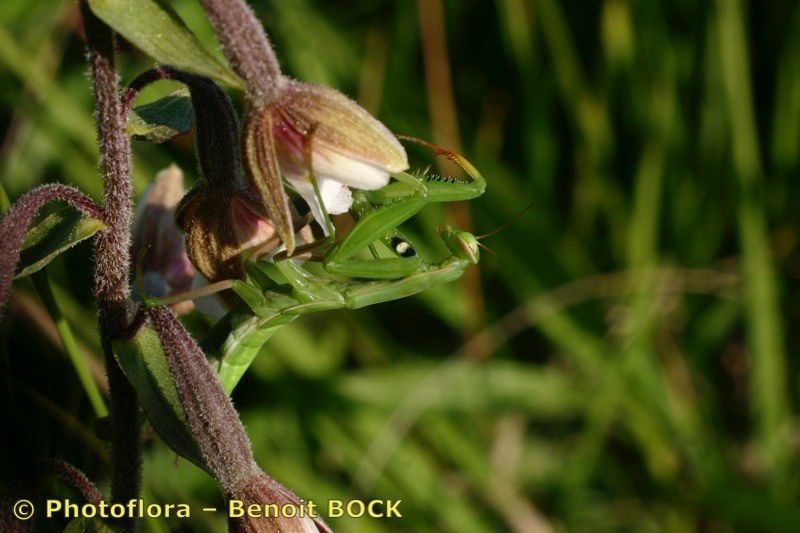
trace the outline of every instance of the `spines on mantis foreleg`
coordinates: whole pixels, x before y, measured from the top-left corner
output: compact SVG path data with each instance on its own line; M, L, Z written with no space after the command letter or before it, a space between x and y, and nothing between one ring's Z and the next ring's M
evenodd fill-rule
M464 184L469 183L469 181L460 179L455 177L439 173L433 172L429 169L426 169L418 175L420 179L424 180L426 182L431 182L450 183L457 184L461 183Z

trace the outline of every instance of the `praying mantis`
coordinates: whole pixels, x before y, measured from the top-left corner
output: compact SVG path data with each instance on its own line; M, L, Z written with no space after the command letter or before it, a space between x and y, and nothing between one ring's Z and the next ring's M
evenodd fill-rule
M394 174L395 180L378 191L355 191L353 209L356 223L345 238L329 247L321 258L323 269L332 276L316 274L303 267L291 257L276 256L272 261L246 262L247 280L232 280L228 285L242 300L250 313L230 312L220 323L224 332L229 326L230 332L218 348L218 377L227 394L233 390L264 344L281 327L303 315L319 311L344 308L353 309L406 297L431 287L458 279L470 265L479 261L478 239L470 233L447 226L438 227L438 233L449 251L448 256L435 262L427 262L420 258L411 243L398 232L398 226L412 217L427 204L475 199L484 193L486 183L480 173L460 155L425 144L437 154L452 159L466 171L469 181L429 174L425 172L414 175L406 173ZM355 256L380 241L387 245L394 257L378 257L374 251L372 259L360 259ZM333 276L346 276L346 280L342 281Z
M335 232L320 196L312 158L316 125L312 125L304 142L305 166L323 211L327 237L297 248L292 258L281 252L268 261L245 260L245 279L226 280L195 290L162 298L142 296L141 300L146 307L165 305L209 295L220 290L231 289L244 303L226 315L212 328L203 344L206 351L218 359L218 376L225 391L230 394L267 340L281 327L304 315L319 311L344 308L353 309L406 297L431 287L458 279L470 265L479 261L478 238L467 232L447 226L439 227L438 232L449 252L448 256L435 262L425 262L397 228L416 214L427 204L468 200L479 197L485 192L486 182L477 169L461 155L412 137L401 138L421 145L436 156L445 157L458 164L469 178L462 180L423 171L412 174L402 172L392 173L393 181L375 191L354 191L351 211L356 223L342 240L335 242ZM207 125L214 114L226 117L225 122L233 127L216 131L222 137L217 144L237 147L236 115L223 91L207 80L181 72L171 67L159 67L141 75L131 83L125 99L129 106L140 88L155 80L165 78L176 79L190 86L198 124ZM322 272L299 265L297 258L307 256L321 262ZM214 164L203 170L207 177L227 176ZM380 241L390 250L392 257L380 257L375 248ZM363 259L358 256L369 248L373 258ZM210 99L214 106L205 105L203 98ZM201 157L201 167L210 159ZM231 152L233 160L237 159L236 152Z
M278 329L305 314L341 308L355 309L412 295L433 286L458 279L470 265L479 261L479 239L466 231L446 226L438 227L438 233L449 252L449 256L434 262L425 262L397 228L416 214L427 204L468 200L481 196L485 190L486 182L478 170L462 156L414 138L405 139L421 144L435 154L452 160L464 170L469 179L462 180L426 172L393 174L394 181L377 191L354 191L352 210L356 223L341 241L336 243L332 225L328 226L329 236L296 249L292 258L280 252L270 260L245 261L246 278L222 281L201 289L163 298L142 298L146 306L159 306L208 295L223 289L231 289L242 301L245 308L231 311L214 326L203 344L207 352L217 356L218 377L226 393L230 394L263 346ZM315 273L299 264L296 257L309 254L311 259L321 261L324 274ZM380 257L375 248L378 242L385 244L394 257ZM362 259L357 256L366 249L372 250L372 259ZM323 248L325 253L306 253ZM308 179L315 180L310 171Z

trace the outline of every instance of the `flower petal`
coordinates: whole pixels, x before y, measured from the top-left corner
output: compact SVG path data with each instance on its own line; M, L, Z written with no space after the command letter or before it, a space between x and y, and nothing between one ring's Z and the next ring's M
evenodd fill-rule
M320 193L327 211L330 215L336 215L346 213L350 209L353 200L351 192L348 187L337 181L323 176L318 179Z
M133 264L141 266L143 276L153 283L152 291L157 289L156 277L160 277L164 285L161 289L167 291L161 294L147 290L148 295L163 296L187 290L194 275L194 270L188 258L184 243L184 236L174 222L175 209L185 192L184 185L184 175L180 168L173 164L159 172L143 194L134 217L134 229Z
M324 176L317 177L320 196L328 214L333 215L347 212L352 204L352 196L350 190L344 185L338 181ZM315 219L327 235L327 223L320 203L313 186L307 175L287 174L287 179L293 187L303 198L308 204Z
M408 168L408 159L405 150L397 139L384 125L356 103L334 89L325 86L293 81L288 83L277 106L282 120L289 124L302 135L306 136L313 131L312 149L324 148L383 169L389 172L398 172Z
M313 163L314 171L319 175L329 177L344 184L358 189L369 190L375 190L385 186L389 183L390 174L387 170L328 149L322 149L313 151Z
M237 197L231 198L231 213L233 225L237 235L237 241L241 250L244 250L258 246L270 241L275 237L276 231L274 225L268 220L260 216L249 207L245 201Z

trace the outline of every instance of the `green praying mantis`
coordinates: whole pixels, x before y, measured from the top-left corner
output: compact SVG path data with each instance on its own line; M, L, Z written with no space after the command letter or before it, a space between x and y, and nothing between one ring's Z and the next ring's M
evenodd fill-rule
M311 256L313 260L321 260L324 273L315 273L299 264L296 258L279 254L270 261L245 262L246 279L225 281L209 286L203 295L229 287L245 304L247 312L233 311L220 320L205 345L215 345L215 332L229 333L214 351L218 357L218 376L225 391L230 394L265 343L278 329L303 315L324 310L347 308L354 309L409 296L433 286L457 280L469 266L479 261L479 239L468 232L448 226L438 227L438 233L449 251L449 256L434 262L425 262L397 228L416 214L427 204L468 200L481 196L487 184L479 171L460 155L412 138L405 138L424 145L436 155L445 157L457 163L470 178L463 180L422 172L411 174L404 172L393 174L394 180L378 191L354 191L352 212L356 223L341 241L333 243L333 232L329 237L297 249L295 255L327 246L325 253ZM200 295L185 293L171 297L145 300L147 305L164 305ZM374 247L380 241L391 251L392 257L380 257ZM372 250L372 257L366 260L358 257L366 249Z

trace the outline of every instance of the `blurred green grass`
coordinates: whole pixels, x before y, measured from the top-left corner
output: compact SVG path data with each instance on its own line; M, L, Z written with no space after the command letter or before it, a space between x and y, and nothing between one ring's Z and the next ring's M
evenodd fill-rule
M537 528L611 530L783 529L800 522L797 406L798 296L800 210L800 8L788 1L747 4L733 0L671 2L499 0L443 2L447 49L460 147L488 179L487 194L468 206L476 233L488 232L534 201L526 216L486 242L496 252L481 259L479 284L440 287L405 301L302 319L275 335L234 394L261 466L308 500L402 498L403 519L331 519L341 531L531 531ZM39 0L0 4L0 179L12 200L34 185L50 181L72 182L99 199L91 104L74 1ZM444 126L431 122L430 49L421 47L419 3L372 0L345 3L273 0L255 3L288 74L337 87L360 100L395 132L433 139ZM12 480L28 461L41 456L63 457L103 482L108 468L104 447L92 433L93 411L32 286L21 283L1 328L3 427L11 429L0 459L1 480ZM90 281L91 248L81 244L49 267L57 298L97 376L99 363ZM155 437L149 440L145 468L147 497L163 502L222 503L209 477L176 457ZM157 170L174 161L195 174L190 138L161 146L134 143L137 191ZM171 3L211 49L214 37L195 0L176 0ZM408 230L436 250L434 227L452 214L431 205ZM191 522L148 521L149 529L221 529L220 518L196 513ZM150 65L143 55L123 43L121 52L123 82ZM142 96L146 100L171 90L165 84Z

